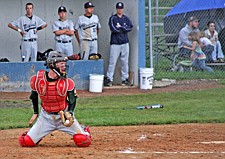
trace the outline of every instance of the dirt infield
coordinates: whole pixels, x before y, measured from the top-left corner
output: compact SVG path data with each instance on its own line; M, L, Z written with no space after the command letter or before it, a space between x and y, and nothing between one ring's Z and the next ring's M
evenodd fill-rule
M1 149L0 158L6 159L19 158L23 159L27 158L40 159L51 159L55 158L60 159L70 158L89 159L132 159L132 158L139 159L145 159L149 158L160 159L200 159L198 158L206 159L225 158L225 124L180 124L178 125L152 125L148 126L104 127L92 127L91 129L93 138L93 142L89 147L81 148L76 147L72 139L69 135L57 131L47 136L41 141L37 147L31 148L23 148L19 146L17 137L26 129L4 130L0 131L1 144L0 151Z
M61 132L56 131L44 138L37 147L31 148L23 148L19 146L18 141L19 134L29 129L0 130L0 139L1 143L0 150L0 158L10 159L15 158L19 158L24 159L28 158L37 159L63 159L68 158L91 159L146 159L150 158L157 159L206 159L225 158L225 124L179 124L175 125L156 125L128 126L106 127L91 127L91 129L93 140L92 144L86 148L77 148L73 142L72 137ZM78 91L79 97L92 97L106 95L124 95L146 93L185 91L223 87L215 81L183 81L181 83L162 88L155 88L151 90L141 90L137 88L121 89L104 89L102 93L91 93L87 91ZM0 92L0 100L28 100L29 93L23 93L19 92L11 93L6 93Z

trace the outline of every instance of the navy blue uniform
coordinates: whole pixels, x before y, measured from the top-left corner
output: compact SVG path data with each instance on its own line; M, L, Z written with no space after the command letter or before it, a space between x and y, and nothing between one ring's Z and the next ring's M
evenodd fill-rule
M129 50L129 42L128 35L127 33L131 31L133 27L131 20L127 17L128 16L122 15L120 18L117 14L110 16L109 22L108 24L111 31L110 50L110 56L109 65L107 73L107 79L111 82L113 81L113 77L116 64L119 57L120 57L121 64L122 70L121 68L121 73L122 85L124 81L128 80L128 73L129 67L128 69Z
M109 20L109 24L108 22L111 32L111 39L110 44L116 44L118 45L128 43L129 41L127 33L131 31L133 27L132 23L128 17L124 15L123 14L121 18L117 16L117 14L116 14L112 16L111 16ZM119 26L121 27L118 27Z

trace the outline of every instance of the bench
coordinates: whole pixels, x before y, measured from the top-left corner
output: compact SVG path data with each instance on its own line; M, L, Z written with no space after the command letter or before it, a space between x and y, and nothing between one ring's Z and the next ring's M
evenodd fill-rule
M190 57L186 54L177 53L173 58L173 62L172 66L173 65L171 70L174 71L184 72L185 71L192 71L192 62L190 61ZM206 63L207 66L214 67L218 67L224 69L225 63Z
M220 63L222 62L218 63L206 63L207 66L213 67L219 69L224 70L225 64L225 63Z
M173 34L161 34L159 35L155 35L153 36L154 38L153 50L157 53L155 54L156 62L156 68L158 65L159 56L162 56L166 58L171 61L173 61L174 55L177 54L177 43L167 43L166 40L168 37L176 36Z
M173 58L172 67L172 69L170 70L174 71L178 71L182 72L187 71L192 71L192 66L191 68L192 61L191 63L190 58L187 54L177 53L176 53Z

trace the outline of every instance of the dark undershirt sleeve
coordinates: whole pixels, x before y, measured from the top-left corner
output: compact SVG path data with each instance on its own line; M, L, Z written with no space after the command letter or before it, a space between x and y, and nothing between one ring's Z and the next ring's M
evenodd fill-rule
M76 102L77 96L74 92L74 90L66 92L68 93L68 110L72 115L76 106Z
M30 98L32 101L33 106L34 114L39 114L38 103L38 93L37 92L32 90L30 96Z

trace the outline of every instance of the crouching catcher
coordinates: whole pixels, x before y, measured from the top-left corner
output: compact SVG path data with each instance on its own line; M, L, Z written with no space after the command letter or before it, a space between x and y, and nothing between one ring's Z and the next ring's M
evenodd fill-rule
M65 132L73 137L74 143L79 147L88 147L91 143L91 136L89 127L81 126L76 119L74 115L74 110L76 105L76 101L77 97L75 91L75 85L72 79L66 77L66 67L67 57L62 53L53 51L49 53L49 55L46 64L49 69L49 72L42 70L38 71L37 75L32 77L30 83L31 89L32 89L30 97L33 105L34 113L29 122L30 126L37 118L37 122L33 125L29 131L23 133L19 138L19 144L23 147L33 147L37 145L42 139L44 137L49 134L55 130L59 130ZM41 100L41 109L39 115L38 100L38 95Z

